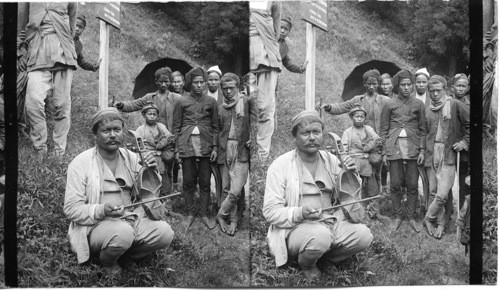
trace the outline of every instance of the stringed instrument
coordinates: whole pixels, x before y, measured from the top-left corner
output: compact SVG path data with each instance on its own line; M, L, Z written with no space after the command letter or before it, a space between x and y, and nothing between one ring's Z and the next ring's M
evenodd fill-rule
M347 154L340 137L334 133L329 132L326 136L331 139L333 146L327 146L326 149L337 156L341 163L342 169L337 178L336 187L336 193L332 201L333 207L327 208L322 210L328 210L340 207L345 215L346 219L353 223L359 223L363 219L365 212L361 202L364 201L361 196L362 183L358 173L352 170L348 170L343 160Z
M137 174L133 190L131 195L140 202L138 203L126 206L127 208L138 205L141 205L148 217L153 220L161 220L166 211L165 207L161 200L176 195L171 195L159 198L159 196L161 185L161 178L159 174L155 169L148 167L142 154L146 150L142 139L137 132L128 129L128 133L132 136L140 158L142 166Z

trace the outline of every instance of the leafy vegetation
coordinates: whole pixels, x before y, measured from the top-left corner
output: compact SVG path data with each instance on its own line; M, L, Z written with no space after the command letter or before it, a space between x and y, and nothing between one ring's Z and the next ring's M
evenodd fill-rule
M469 33L468 8L469 2L465 0L449 1L440 1L424 0L422 1L409 1L405 3L398 1L390 2L366 1L362 6L364 10L377 15L403 33L405 39L409 40L409 53L412 58L438 74L453 75L457 72L468 72L469 52Z
M154 7L157 7L163 11L169 16L185 24L185 31L191 35L196 42L191 48L193 55L210 61L212 66L216 64L220 65L223 71L230 71L243 76L248 70L248 52L248 24L248 3L244 2L234 2L230 3L216 2L195 2L185 6L185 3L173 2L165 4L150 4Z

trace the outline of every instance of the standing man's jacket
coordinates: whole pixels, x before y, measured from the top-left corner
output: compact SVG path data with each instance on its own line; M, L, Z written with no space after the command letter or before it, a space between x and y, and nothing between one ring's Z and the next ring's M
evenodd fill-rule
M45 69L54 69L60 67L76 69L77 61L77 56L73 39L76 25L77 2L26 2L18 4L18 29L22 30L26 26L26 36L25 41L29 46L28 51L27 72Z
M238 154L237 158L239 162L245 162L249 161L250 151L246 144L250 139L250 117L249 100L247 96L240 94L239 104L235 105L229 109L224 108L223 104L219 105L218 111L219 117L219 129L220 127L219 143L218 164L225 164L226 158L227 143L231 126L231 123L234 116L234 130L237 134L238 148ZM236 106L243 106L243 116L236 112Z
M155 91L157 92L147 94L141 98L135 100L127 101L123 101L123 108L120 109L124 112L129 112L136 111L141 109L150 102L154 103L158 107L159 111L159 122L165 125L170 132L172 132L173 124L174 108L181 98L181 95L168 91L166 93L166 97L162 96L159 91Z
M338 115L346 113L349 113L350 110L358 104L362 106L367 112L371 111L371 106L368 100L368 98L365 93L364 95L358 95L347 101L339 103L334 103L330 105L331 107L328 112L333 115ZM367 113L367 117L365 120L365 125L368 125L374 129L376 133L380 136L380 131L381 115L382 109L386 103L390 100L390 98L381 94L376 94L374 103L373 112L373 119L369 119Z
M204 92L198 99L193 96L193 91L189 95L181 97L174 109L174 117L173 121L172 132L176 140L176 150L181 158L195 157L194 150L192 144L188 141L196 125L200 131L201 151L202 156L210 156L213 148L219 146L219 131L218 110L217 101L213 98L208 96Z
M394 160L401 159L401 154L397 142L398 137L404 128L407 134L408 152L409 159L416 159L421 151L425 149L426 128L425 109L423 102L411 96L407 99L399 95L388 101L382 110L379 136L385 140L385 146L384 150L388 160Z
M444 160L445 164L450 165L456 164L456 151L452 149L453 144L460 142L468 148L470 143L470 113L468 108L461 101L454 99L450 99L450 110L451 118L443 121L444 132L448 134L443 134L444 144ZM426 144L425 165L427 167L432 167L434 147L439 121L441 117L443 109L435 112L428 107L426 108L427 130ZM461 151L463 154L465 151Z

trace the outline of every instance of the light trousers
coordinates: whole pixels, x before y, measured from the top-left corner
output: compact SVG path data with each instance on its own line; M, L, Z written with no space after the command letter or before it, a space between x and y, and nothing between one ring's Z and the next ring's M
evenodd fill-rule
M275 93L279 72L276 70L271 70L257 73L257 82L258 88L256 101L252 110L253 113L257 115L257 134L256 139L258 147L258 151L257 152L260 157L267 157L269 154L271 146L271 142L275 124Z
M218 214L225 216L230 215L230 222L237 221L237 210L239 206L244 208L245 204L244 195L242 195L243 189L248 179L249 167L249 162L241 162L237 160L238 152L237 146L238 142L229 139L226 153L227 155L226 164L218 164L221 173L223 190L222 195L223 200Z
M54 128L53 137L56 152L64 154L67 142L67 136L70 128L71 118L71 96L70 96L73 73L73 69L65 69L53 71L40 70L29 72L26 93L26 114L27 120L30 126L30 136L35 149L40 150L46 150L47 134L47 129L45 109L45 101L50 88L53 92L52 96L54 109Z
M443 150L434 150L434 161L433 167L427 167L430 191L431 201L425 217L432 221L437 220L438 225L446 225L445 212L445 208L444 206L449 197L449 191L453 186L455 178L455 164L449 165L445 164Z
M112 266L124 253L129 259L136 260L146 257L158 250L169 246L174 236L174 233L169 224L164 221L155 221L148 218L143 213L139 213L139 218L132 224L122 219L116 218L107 218L96 225L91 231L88 237L91 251L92 254L99 254L99 258L103 266Z
M330 262L340 262L364 250L369 247L373 240L373 236L369 228L362 224L354 224L344 220L338 220L333 225L329 226L322 222L316 221L305 221L293 229L289 235L287 241L288 255L291 257L298 257L298 262L302 269L307 270L314 266L319 258L324 255Z

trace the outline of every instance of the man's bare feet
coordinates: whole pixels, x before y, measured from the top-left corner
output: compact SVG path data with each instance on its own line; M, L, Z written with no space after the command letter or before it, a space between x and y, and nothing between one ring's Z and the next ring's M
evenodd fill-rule
M321 272L317 266L315 265L309 269L303 269L303 272L307 278L311 279L318 278L321 276Z
M226 233L228 229L228 226L224 218L221 214L218 214L217 217L218 222L220 227L222 231L222 232Z
M185 223L186 226L186 230L191 226L194 220L194 216L192 215L188 215L188 216Z
M421 231L421 227L418 224L414 219L410 219L409 222L414 231L418 233Z
M396 221L395 219L391 226L391 230L395 232L396 231L398 230L403 220L400 218L396 218Z
M216 228L215 227L215 221L212 219L206 216L203 216L202 219L203 223L210 229Z
M424 227L426 228L429 235L434 236L435 228L431 221L426 217L425 216L423 223Z
M433 235L435 238L440 239L441 239L444 234L445 230L445 226L443 225L438 225L438 226L436 230Z
M228 234L232 236L235 234L237 226L237 222L233 221L232 221L229 226L228 230L227 231Z

